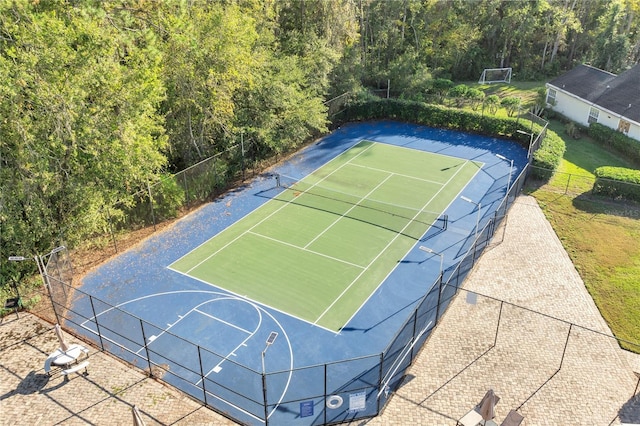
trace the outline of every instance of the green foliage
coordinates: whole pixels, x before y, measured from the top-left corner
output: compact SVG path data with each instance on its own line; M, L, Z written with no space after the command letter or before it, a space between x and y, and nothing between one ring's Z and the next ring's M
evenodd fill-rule
M441 102L443 97L447 95L450 89L454 88L454 84L451 80L443 78L437 78L431 82L431 86L429 92L435 94Z
M637 164L640 164L640 142L628 137L622 133L598 123L591 123L588 130L589 135L596 141L603 146L616 152L622 156L627 158Z
M455 105L456 107L460 108L464 107L465 103L465 98L470 88L464 84L459 84L450 89L447 94L450 97L454 99Z
M326 130L327 121L324 97L330 86L331 73L344 52L353 58L353 47L357 45L348 7L336 0L328 10L324 1L316 1L313 8L324 13L325 23L318 22L316 12L311 12L306 23L295 23L295 13L278 17L282 27L318 25L315 31L278 33L285 44L278 45L273 26L277 7L297 9L298 1L264 7L253 3L140 3L132 7L110 2L85 2L72 5L61 0L50 2L3 2L0 6L0 102L0 144L1 228L0 253L43 253L64 238L71 246L91 235L107 232L111 227L138 226L174 216L187 200L176 185L165 180L154 197L155 219L150 213L147 185L158 181L169 170L179 170L237 143L243 134L261 155L285 151ZM215 184L221 187L242 175L243 159L230 158L220 162ZM4 277L5 264L0 263Z
M154 185L152 189L154 213L156 216L155 220L164 220L174 218L178 215L180 208L185 205L185 191L176 180L175 176L169 175L165 175L158 184Z
M560 163L566 150L566 146L563 140L554 132L550 130L546 130L546 135L540 148L533 154L532 171L532 176L537 179L546 180L550 179Z
M165 96L160 74L162 57L155 34L147 28L139 27L132 31L121 31L121 26L129 25L130 12L124 9L114 16L109 10L70 7L63 2L51 2L46 9L34 3L20 2L11 4L4 2L0 7L0 55L2 59L0 87L0 113L4 119L0 123L0 156L3 162L0 174L3 210L0 215L3 238L0 242L2 255L8 252L35 253L46 252L64 237L71 244L102 228L103 223L87 220L88 213L95 213L105 202L110 203L158 176L166 161L162 154L167 142L158 108Z
M377 98L357 101L352 103L339 115L338 120L347 121L361 121L377 119L397 119L435 127L453 129L495 136L510 136L516 128L516 120L483 116L477 113L458 109L406 100L384 99Z
M500 105L500 99L498 95L493 94L488 96L484 98L484 107L489 110L491 114L495 115Z
M465 97L468 91L469 91L469 87L464 84L460 84L455 86L449 90L448 95L452 97L457 97L461 98Z
M513 117L517 112L520 105L521 101L519 98L515 97L505 97L500 101L501 106L505 108L509 117Z
M476 88L469 88L465 94L465 98L468 99L470 105L473 110L477 110L479 106L483 103L485 96L484 92Z
M593 188L593 193L601 195L629 200L640 201L640 170L631 169L619 167L604 166L597 168L594 172L596 179Z

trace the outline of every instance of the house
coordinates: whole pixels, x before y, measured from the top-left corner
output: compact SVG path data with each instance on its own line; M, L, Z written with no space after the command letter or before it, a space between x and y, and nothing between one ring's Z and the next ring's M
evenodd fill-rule
M640 141L640 63L618 75L614 74L586 65L581 65L547 83L547 94L546 101L550 108L581 125L587 126L595 122L619 131L634 139Z

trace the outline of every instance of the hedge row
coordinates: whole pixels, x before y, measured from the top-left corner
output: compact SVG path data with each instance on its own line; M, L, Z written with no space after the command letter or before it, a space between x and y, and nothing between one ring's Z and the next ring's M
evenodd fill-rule
M631 169L619 167L604 166L596 169L594 173L596 177L593 188L593 193L596 194L629 200L640 201L640 170Z
M497 137L508 137L528 150L529 138L515 137L517 130L528 131L532 129L520 128L517 118L501 118L484 115L474 112L419 102L399 99L387 99L378 98L356 101L349 104L335 119L340 122L378 120L383 119L395 119L433 127L451 129ZM535 178L549 179L558 166L565 150L564 141L554 132L547 130L547 134L542 145L533 156ZM533 131L537 134L542 130L539 126L534 125Z
M516 128L515 119L503 119L490 116L483 116L478 113L436 105L401 99L389 99L378 98L361 101L357 101L348 105L336 119L343 122L354 121L362 121L384 119L393 119L427 125L431 127L452 129L484 134L505 136L515 133Z
M589 135L597 142L603 146L611 149L637 164L640 164L640 142L637 141L617 131L598 123L592 123L589 127Z
M544 180L550 179L558 167L565 152L566 146L564 140L554 132L547 129L545 138L541 147L534 153L532 165L534 166L531 173L533 178Z

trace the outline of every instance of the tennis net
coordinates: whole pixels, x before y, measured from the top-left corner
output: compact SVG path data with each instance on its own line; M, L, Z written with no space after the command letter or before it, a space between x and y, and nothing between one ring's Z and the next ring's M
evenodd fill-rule
M405 235L417 240L421 239L430 228L446 230L448 222L448 216L442 213L424 210L354 194L332 188L281 174L275 174L276 186L279 190L275 199L297 205L324 211L351 219L368 223L372 225Z

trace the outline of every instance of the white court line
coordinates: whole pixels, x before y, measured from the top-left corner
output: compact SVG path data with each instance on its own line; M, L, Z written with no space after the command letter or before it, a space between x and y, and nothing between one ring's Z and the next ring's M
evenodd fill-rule
M221 323L230 327L236 328L238 330L247 334L250 334L251 332L240 327L232 323L230 323L210 314L200 310L196 308L195 311L201 314ZM223 299L218 299L221 300Z
M336 224L341 220L350 212L356 208L364 200L393 176L392 173L386 177L377 185L356 203L352 205L353 206L337 218L320 233L314 238L306 244L304 248L306 249L328 231Z
M252 231L248 231L247 233L253 235L276 242L277 243L295 248L306 252L333 260L342 263L362 269L366 267L356 264L331 256L322 253L307 249L306 246L304 247L297 246L293 244L264 235Z
M484 163L481 163L480 168L474 174L467 182L464 187L460 190L456 196L452 198L448 205L443 209L443 212L447 210L458 198L461 193L462 193L469 183L473 181L475 177L482 169ZM373 295L375 291L373 291L361 305L345 323L348 324L355 316L358 312L369 300ZM393 273L400 263L398 263L396 267L395 267L380 281L379 286ZM478 162L473 161L469 163L476 165ZM420 243L420 241L416 241L414 247ZM451 226L448 226L447 231L451 231ZM464 231L464 235L468 235L468 231ZM427 291L431 291L431 287L430 289Z
M380 172L387 173L419 181L436 184L444 187L445 183L428 179L421 178L392 171L358 164L356 163L350 163L351 166L357 167L361 168Z
M236 356L235 352L243 346L247 347L246 343L253 337L260 328L263 319L262 315L262 311L255 305L251 304L256 311L258 312L259 320L253 332L247 332L248 334L244 340L240 343L217 364L205 374L203 378L202 378L195 383L198 385L207 377L212 373L217 373L221 371L223 363L227 360L232 356Z
M115 309L119 309L127 304L134 303L150 298L160 296L168 296L176 294L189 293L200 293L221 296L224 298L210 299L198 305L201 306L206 303L227 299L232 300L237 300L251 305L255 308L266 313L282 332L283 337L287 343L290 361L287 380L279 400L273 407L268 416L269 417L276 411L283 400L291 383L292 376L294 369L294 355L291 341L285 329L282 325L272 314L248 300L238 297L229 296L228 294L215 291L189 290L174 290L176 291L160 292L135 298L111 307L80 323L80 326L89 332L123 349L127 352L134 353L118 342L100 334L86 325L94 320L97 324L97 317ZM262 418L258 417L242 408L209 392L206 393L211 396L241 412L243 412L259 421L265 422ZM147 346L147 341L144 346Z
M292 318L295 318L300 321L316 327L321 328L327 332L337 335L340 333L336 330L330 329L321 325L315 324L309 320L300 317L293 314L289 312L268 304L262 301L257 301L256 303L265 308L275 311ZM197 281L201 282L209 286L213 286L215 285L203 279L196 277L190 275L184 272L177 270L173 269L169 267L169 269L176 273ZM227 295L230 294L234 296L239 300L249 303L255 300L248 298L248 296L232 291L228 289L225 289Z
M137 355L150 344L154 341L159 337L167 333L168 331L185 318L192 312L197 308L192 308L184 315L179 317L175 322L167 324L167 328L162 330L158 335L149 336L148 340L143 347L142 347L137 351L134 353Z
M384 386L381 386L377 396L378 396L378 399L387 388L391 379L394 377L398 369L402 364L402 363L418 341L431 325L434 321L430 321L420 332L417 336L412 339L410 345L406 346L403 349L404 354L400 357L396 359L392 365L394 367L392 371L390 370L389 372L381 382L384 382Z
M346 293L359 279L370 267L373 263L377 261L392 244L412 222L411 220L389 242L380 252L376 257L372 259L365 269L359 274L354 279L341 293L325 310L316 320L314 324L318 322ZM450 182L466 165L470 161L466 160L463 166L458 169L450 178L445 185L444 185L430 198L428 202L423 205L422 209L412 218L415 219L435 198Z
M212 253L187 271L187 275L188 274L195 269L204 263L236 241L249 232L280 211L293 202L295 198L285 203L280 207L255 224L219 249ZM305 193L325 180L342 168L348 164L350 160L343 164L338 167L322 179L311 186L306 190L300 193ZM361 155L376 144L372 144L371 146L367 147L357 154L354 158L356 158Z

